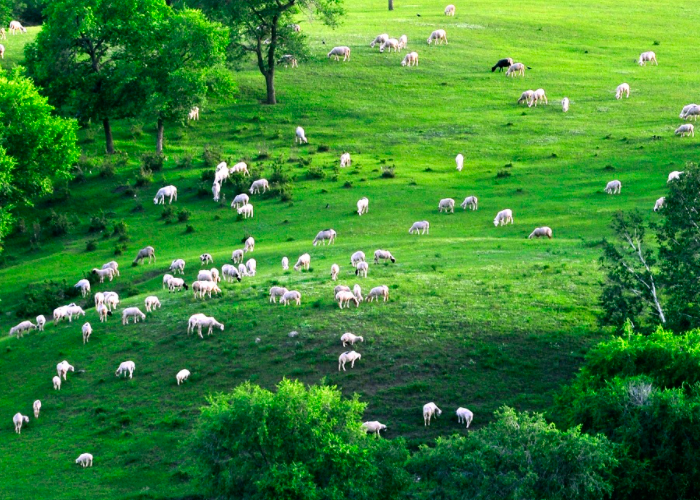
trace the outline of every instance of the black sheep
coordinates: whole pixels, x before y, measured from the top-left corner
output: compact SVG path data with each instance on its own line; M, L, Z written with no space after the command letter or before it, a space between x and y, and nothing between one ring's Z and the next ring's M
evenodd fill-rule
M503 58L505 59L501 59L492 67L491 71L494 72L498 67L499 71L502 71L505 67L506 69L513 64L513 59L511 58Z

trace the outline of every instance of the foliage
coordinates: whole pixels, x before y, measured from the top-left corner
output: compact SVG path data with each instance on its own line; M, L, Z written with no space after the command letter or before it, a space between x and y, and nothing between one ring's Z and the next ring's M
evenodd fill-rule
M161 171L166 159L164 155L159 153L153 152L144 153L141 157L142 165L143 168L153 172Z
M137 187L141 187L150 185L153 181L153 175L151 170L144 166L140 168L139 174L137 174L135 184Z
M52 210L49 219L48 224L51 231L52 235L57 236L63 235L67 234L73 225L70 219L67 214L63 213L58 213Z
M188 209L184 208L177 212L177 218L179 222L185 222L189 220L190 219L191 213Z
M91 216L90 221L88 232L95 232L102 231L107 228L108 222L104 212L100 211L98 214Z
M203 148L202 157L206 167L213 168L223 161L223 154L220 147L215 145L208 145Z
M5 0L2 4L10 6L13 19L20 19L23 23L36 24L40 24L44 18L42 14L46 4L50 0ZM9 23L9 19L6 19L3 25L5 26Z
M17 317L24 318L32 317L41 314L46 314L61 305L65 305L81 293L74 287L69 285L65 279L59 282L50 280L37 285L30 287L24 294L22 302L16 312Z

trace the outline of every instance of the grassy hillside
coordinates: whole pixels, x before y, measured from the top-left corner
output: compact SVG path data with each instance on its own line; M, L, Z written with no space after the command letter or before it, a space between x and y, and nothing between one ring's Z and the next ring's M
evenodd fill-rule
M45 333L0 340L0 450L0 498L92 499L179 498L196 493L178 468L183 458L179 447L209 393L228 390L246 379L269 387L284 376L339 385L347 395L357 391L368 404L367 417L388 424L387 438L405 436L414 445L461 430L453 414L458 405L473 409L476 428L489 420L491 412L505 403L520 409L546 409L552 392L573 375L587 348L603 336L594 323L600 274L596 263L612 212L623 207L650 210L664 192L667 173L698 157L696 140L673 137L681 107L696 98L695 59L680 34L693 32L700 13L669 1L648 3L531 1L507 5L490 0L458 4L455 18L444 18L442 4L417 0L387 13L385 2L347 1L348 17L337 31L299 19L311 41L312 58L277 74L279 106L262 106L263 80L250 64L237 74L240 90L236 104L208 106L199 122L166 128L167 165L151 185L125 197L124 184L134 185L141 154L154 146L153 123L119 122L114 140L130 159L113 178L100 178L97 166L87 171L83 182L73 183L69 200L44 202L23 214L28 228L37 219L43 226L41 249L30 251L26 233L9 240L0 272L1 331L20 321L15 312L26 289L49 278L75 283L87 270L113 259L118 237L88 233L89 218L103 210L111 222L126 221L130 239L119 261L123 275L111 284L95 285L93 291L117 290L124 306L142 305L146 295L158 294L164 307L139 324L123 327L116 317L100 325L93 307L86 314L95 331L88 346L82 344L79 322L47 326ZM255 217L243 222L228 205L237 192L225 184L226 203L198 195L204 168L200 159L204 146L218 146L231 161L247 160L256 176L271 176L273 160L283 154L285 172L295 178L292 202L254 196ZM199 253L211 252L219 268L249 233L256 238L257 276L223 286L224 297L196 302L190 293L169 294L161 289L161 278L173 258L185 258L187 281L196 277ZM340 284L391 287L390 301L340 311L334 302L329 272L332 263L341 265ZM419 67L401 68L402 54L380 54L368 46L376 33L407 34L410 49L420 52ZM193 214L187 223L166 223L151 198L166 182L180 189L176 209L187 208ZM366 337L356 369L338 374L339 336L347 330ZM348 260L359 249L369 256L378 248L390 249L399 262L371 266L368 279L356 280ZM186 318L199 311L216 316L227 328L204 340L186 335ZM278 282L303 293L302 306L285 308L267 303L267 289ZM499 58L509 56L532 67L523 78L508 79L489 69ZM438 200L478 195L479 211L437 214ZM51 210L71 216L75 225L67 237L51 237L45 220ZM43 413L16 436L9 421L17 411L30 415L33 400L42 399ZM522 90L545 88L550 105L529 109L515 104ZM312 255L311 273L282 272L280 261L285 254L293 262L304 251ZM65 358L76 367L59 393L50 388L56 364ZM100 129L87 129L80 144L89 157L103 151ZM446 413L428 429L422 426L421 406L434 400ZM137 249L150 244L156 248L157 264L129 267ZM349 45L353 51L349 63L330 62L324 55L333 45ZM316 232L329 226L339 233L335 246L311 247ZM19 46L36 33L9 38L4 68L17 62ZM137 363L133 381L117 380L112 373L127 358ZM427 47L424 39L438 26L447 30L449 46ZM515 225L496 229L491 220L503 207L514 210ZM555 239L531 242L526 235L541 224L553 227ZM656 50L660 66L638 67L634 61L643 50ZM409 236L406 231L415 220L430 220L430 236ZM83 451L95 454L95 468L80 470L72 461ZM612 178L623 182L622 196L607 196L601 191ZM625 80L633 88L631 98L615 101L613 90ZM370 214L358 218L354 203L364 195L370 199ZM333 172L341 152L353 154L353 167ZM309 145L292 146L295 126L305 127ZM184 386L176 387L175 374L184 367L194 374ZM195 166L181 169L175 161L187 154L195 155ZM566 95L572 100L569 114L562 113L558 102ZM454 156L465 154L464 172L455 172ZM382 178L381 169L394 165L396 178ZM322 167L325 179L310 179L309 170ZM88 239L97 239L98 250L86 252Z

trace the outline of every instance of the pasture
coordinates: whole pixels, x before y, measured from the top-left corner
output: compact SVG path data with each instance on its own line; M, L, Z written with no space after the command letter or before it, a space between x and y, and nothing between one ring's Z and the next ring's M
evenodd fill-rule
M475 412L474 428L484 424L500 405L544 412L553 392L572 377L588 347L605 336L596 325L600 246L614 210L639 208L653 215L654 200L664 195L668 173L697 158L697 139L674 137L680 108L696 99L695 60L680 35L694 32L700 12L674 2L544 2L531 0L508 5L490 0L458 4L455 18L443 16L444 4L426 0L397 1L391 13L383 1L347 0L345 22L335 31L300 17L301 30L311 38L311 57L277 73L277 106L263 106L264 80L249 62L235 74L240 89L233 104L210 103L197 122L166 127L166 164L150 184L125 197L124 185L134 186L140 155L154 148L154 124L141 120L115 123L115 145L130 156L113 178L99 177L97 165L70 186L71 197L61 202L44 201L22 214L29 228L35 220L44 226L40 250L30 250L27 233L9 238L0 270L0 328L4 333L21 320L14 315L26 290L48 279L76 282L89 270L115 258L122 276L111 283L93 285L93 291L117 290L124 306L143 305L144 297L156 294L164 306L137 325L122 326L117 315L100 324L89 297L86 317L17 339L5 336L0 340L0 498L177 499L195 495L182 466L180 447L208 394L228 390L248 379L269 388L284 376L310 383L332 383L368 403L366 418L388 424L387 438L406 437L413 446L465 429L456 423L455 409L463 405ZM276 161L294 181L291 201L252 195L255 217L242 221L228 205L237 193L224 183L222 204L212 201L201 160L204 146L218 146L230 163L246 160L254 178L270 176ZM195 280L201 252L211 253L219 269L248 234L256 239L257 276L222 285L223 297L201 301L188 292L170 294L160 286L171 260L186 259L185 280ZM341 311L333 299L334 284L390 287L390 300ZM377 34L408 35L408 49L420 53L418 67L401 68L402 53L381 53L368 45ZM166 222L152 200L158 188L171 183L179 188L175 211L185 207L192 213L188 222ZM124 254L115 257L116 235L88 232L89 218L103 211L111 223L126 221L129 238ZM396 264L371 264L368 279L355 278L349 255L362 249L369 259L378 248L392 251ZM346 372L338 373L339 338L345 331L365 336L355 347L363 358ZM200 311L217 318L226 328L203 340L186 333L187 317ZM268 304L268 288L277 284L302 291L301 307ZM451 196L459 203L469 194L479 197L479 210L438 214L438 200ZM44 223L51 210L69 215L75 225L67 236L53 237ZM8 36L3 69L21 61L21 46L38 32L32 27L27 35ZM80 143L87 157L99 157L103 150L102 131L97 127L83 130ZM489 68L504 56L531 66L523 78L509 78ZM515 104L523 90L545 88L550 105L529 108ZM17 411L30 415L33 400L42 400L42 413L15 435L10 420ZM76 369L58 392L50 387L56 364L66 358ZM305 251L311 254L311 272L282 271L280 260L286 255L292 264ZM311 247L315 233L330 226L339 233L335 245ZM158 262L129 267L139 248L154 245ZM445 413L425 429L420 408L431 400ZM350 62L329 61L325 54L336 44L352 47ZM133 380L117 380L113 371L126 359L137 363ZM515 225L494 228L493 217L505 207L514 210ZM436 28L446 29L449 45L428 46L425 38ZM635 59L645 50L656 50L660 66L638 66ZM554 240L527 240L532 229L545 225L553 228ZM408 235L408 228L417 220L430 221L430 235ZM84 451L96 456L93 469L80 469L73 461ZM602 188L613 178L623 182L620 196L605 195ZM624 81L631 85L630 99L614 100L615 87ZM310 144L293 146L295 126L304 126ZM88 345L83 345L80 327L87 319L95 329ZM365 195L370 201L368 215L357 216L354 203ZM352 153L352 167L335 170L344 151ZM186 367L193 375L179 388L174 375ZM191 153L196 160L190 168L177 167L177 160ZM330 282L330 265L341 265L339 282ZM464 154L464 171L457 173L453 157ZM571 99L570 112L561 113L561 98ZM86 241L97 241L97 250L86 252ZM381 175L390 166L396 177Z

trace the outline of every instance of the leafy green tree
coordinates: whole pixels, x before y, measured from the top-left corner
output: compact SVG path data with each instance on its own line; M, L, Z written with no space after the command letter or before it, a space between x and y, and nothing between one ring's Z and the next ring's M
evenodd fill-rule
M415 497L421 499L481 500L571 499L599 499L608 497L612 491L610 468L616 463L612 446L605 437L594 437L583 434L576 428L562 433L538 414L518 413L506 406L495 412L496 421L479 430L471 432L466 436L455 436L438 439L434 448L422 446L409 462L409 470L421 478L415 487Z
M282 380L274 393L249 383L238 386L231 394L219 395L209 399L188 446L192 472L206 494L219 498L262 499L388 499L397 498L407 488L408 476L402 468L408 457L404 442L367 437L361 429L361 419L365 406L358 398L344 399L337 388L324 386L305 387L299 381Z
M10 73L0 73L0 121L0 195L0 250L2 241L11 228L13 209L22 206L32 206L36 199L52 193L55 181L70 179L71 168L80 155L76 143L76 125L74 121L53 117L53 107L49 105L46 98L41 96L31 80L25 77L19 68Z
M12 19L13 3L11 0L0 0L0 26L7 26Z

